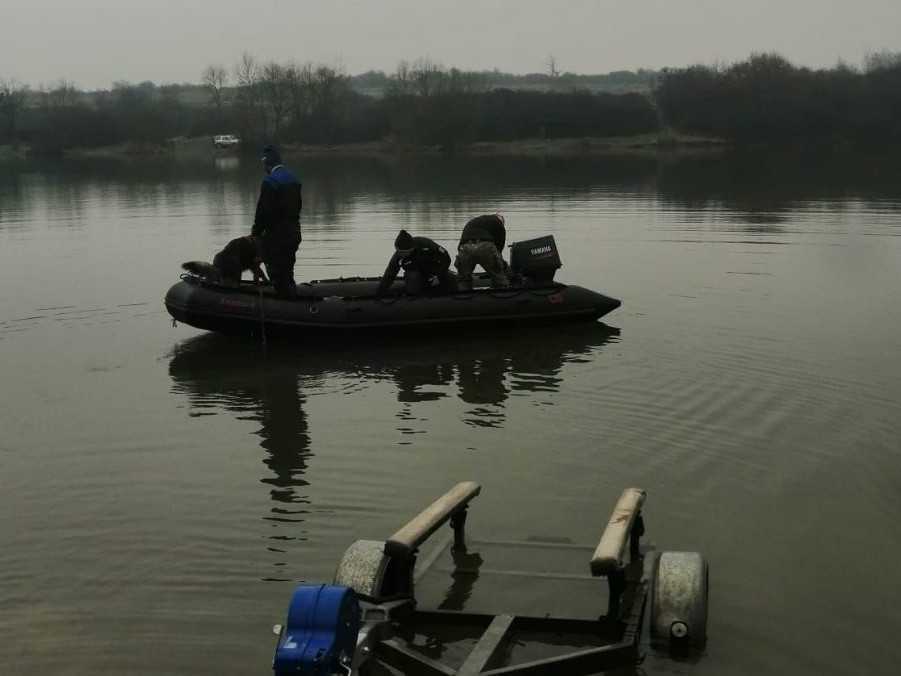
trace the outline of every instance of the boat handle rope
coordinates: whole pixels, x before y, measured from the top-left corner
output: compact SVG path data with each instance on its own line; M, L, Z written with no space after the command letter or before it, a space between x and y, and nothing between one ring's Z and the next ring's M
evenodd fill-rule
M491 290L487 294L495 298L502 299L514 298L522 294L527 289L517 289L511 292L507 290Z
M562 291L566 287L559 287L543 292L538 290L522 288L501 290L503 289L491 289L484 292L484 294L495 298L502 299L514 298L522 294L527 292L531 295L546 298ZM473 291L467 292L459 292L449 295L454 300L471 300L474 296L479 295L479 292Z

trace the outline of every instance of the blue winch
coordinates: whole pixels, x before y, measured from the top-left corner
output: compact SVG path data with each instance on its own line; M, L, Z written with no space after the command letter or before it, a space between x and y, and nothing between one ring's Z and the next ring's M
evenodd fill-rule
M300 585L296 589L290 602L286 624L280 635L273 664L274 674L278 676L329 676L349 673L360 627L360 608L355 592L348 587L333 585Z

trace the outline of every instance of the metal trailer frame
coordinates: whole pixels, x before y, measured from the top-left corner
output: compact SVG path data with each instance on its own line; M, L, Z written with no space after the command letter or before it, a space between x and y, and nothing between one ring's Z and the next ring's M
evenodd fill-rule
M361 629L350 673L358 673L371 660L404 673L443 676L560 675L585 675L637 662L654 557L643 555L639 542L644 529L641 507L646 493L638 489L627 489L620 499L591 562L592 576L608 578L609 596L607 612L596 620L479 613L451 610L428 610L416 608L415 582L424 576L450 547L455 554L467 552L465 528L468 504L481 490L480 485L466 481L453 488L386 541L375 569L382 571L373 577L374 587L362 590ZM482 634L461 666L453 668L410 648L402 638L421 625L476 628ZM603 638L604 644L545 658L503 666L504 645L517 631L558 632L585 637L588 646ZM454 531L417 569L415 564L420 545L446 521ZM342 561L336 580L337 584L357 570L355 563ZM524 545L535 546L536 542L484 542L480 544ZM544 547L573 549L571 545L540 544ZM377 587L382 599L369 596ZM516 571L495 571L520 574Z
M314 674L339 673L363 676L378 665L407 674L430 676L584 676L637 663L649 596L651 597L650 635L671 648L702 645L706 638L708 572L705 559L695 552L657 552L642 549L640 540L645 531L642 510L646 495L642 489L626 488L617 502L589 563L591 577L606 578L609 590L607 612L596 619L421 609L417 607L415 586L449 548L454 555L467 553L465 526L469 502L481 492L480 484L462 481L385 541L357 540L346 551L335 574L334 587L354 595L358 608L355 619L334 624L334 634L351 632L356 637L339 646L335 641L314 655ZM460 664L451 667L414 646L414 636L425 634L424 627L437 627L478 638ZM567 649L548 657L512 662L507 647L515 645L515 635L559 636L555 646ZM416 567L419 547L448 521L454 531ZM579 549L574 544L474 541L485 545L540 547L552 549ZM490 570L481 572L560 579L590 579L587 575L530 573L523 571ZM313 627L304 620L280 632L278 651L292 641L291 635ZM455 571L476 575L477 569L460 568L455 560ZM535 643L552 646L555 642L533 638ZM276 673L308 673L304 668Z
M596 621L549 617L535 617L500 614L496 615L453 611L413 610L396 620L400 626L427 623L448 626L458 625L485 626L481 637L460 668L454 669L409 648L396 638L383 638L362 645L363 654L405 674L421 674L431 676L495 676L508 675L551 676L565 674L573 676L588 675L637 662L639 657L639 644L647 597L647 580L643 577L639 580L627 583L627 590L634 584L632 599L624 604L624 613L621 620L612 620L621 627L619 640L607 645L575 651L543 659L503 666L492 666L510 635L518 630L580 634L587 636L610 633L609 621L605 615Z

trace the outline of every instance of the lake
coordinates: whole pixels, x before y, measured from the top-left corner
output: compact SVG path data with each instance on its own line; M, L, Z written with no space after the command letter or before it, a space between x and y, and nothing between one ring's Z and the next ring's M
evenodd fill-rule
M468 158L287 158L304 182L303 237L296 273L299 280L382 273L399 227L453 247L467 218L480 213L504 212L510 241L554 234L564 265L556 277L622 299L624 306L595 325L485 333L473 329L426 339L368 339L357 346L322 342L270 345L216 336L172 323L161 302L184 260L209 258L231 238L249 232L261 174L257 163L224 156L195 161L34 161L0 165L0 588L0 670L5 674L267 674L274 644L271 626L282 621L294 583L329 581L343 551L355 538L384 539L454 482L473 479L484 485L467 521L471 532L504 539L547 537L594 545L622 488L646 488L647 540L665 549L702 551L712 565L707 654L692 665L650 655L640 669L646 674L889 674L901 665L901 572L901 301L901 167L878 158L756 155L724 157Z

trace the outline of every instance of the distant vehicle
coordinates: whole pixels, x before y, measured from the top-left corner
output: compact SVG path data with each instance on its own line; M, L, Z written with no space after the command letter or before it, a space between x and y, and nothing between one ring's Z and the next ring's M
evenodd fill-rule
M214 147L222 149L236 147L240 142L239 138L233 135L216 135L213 139Z

